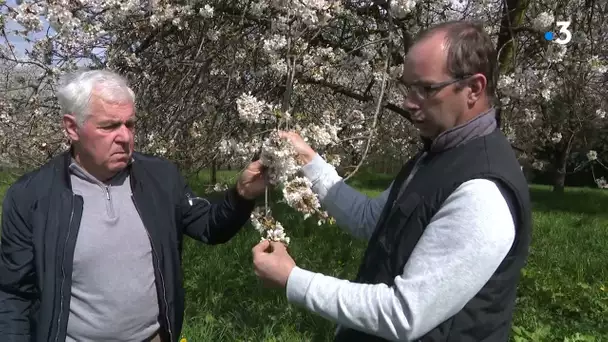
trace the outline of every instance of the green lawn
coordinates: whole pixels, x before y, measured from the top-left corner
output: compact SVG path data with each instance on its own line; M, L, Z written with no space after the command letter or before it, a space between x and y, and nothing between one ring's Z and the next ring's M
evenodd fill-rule
M513 341L608 341L608 209L608 191L584 189L568 189L563 196L553 195L548 187L533 186L531 191L534 203L534 228L532 250L528 265L524 270L518 299ZM186 239L183 259L185 271L186 301L186 319L183 334L189 341L330 341L334 330L332 323L287 303L283 291L264 289L253 274L250 249L260 240L256 231L248 224L239 235L225 245L211 247ZM284 224L292 239L290 250L299 267L345 279L351 279L355 274L365 246L364 242L352 238L335 226L317 226L311 221L302 221L300 216L279 206L275 214ZM385 175L363 174L349 182L371 196L380 193L392 178ZM201 191L207 182L205 176L191 181L192 187ZM230 177L233 173L220 173L220 178ZM0 197L3 190L0 182Z

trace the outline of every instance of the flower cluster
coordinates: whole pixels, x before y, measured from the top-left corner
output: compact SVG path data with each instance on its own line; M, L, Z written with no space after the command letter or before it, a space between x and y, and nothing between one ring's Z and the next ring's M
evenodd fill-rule
M300 165L298 165L297 153L292 145L287 141L279 137L278 132L274 131L270 133L270 136L263 142L260 158L260 162L268 168L269 183L273 185L278 185L284 183L297 172L299 171Z
M314 215L320 217L316 224L320 225L330 218L327 212L321 210L321 206L317 195L312 192L312 183L305 177L294 176L299 170L301 166L291 144L279 138L275 131L272 136L267 139L263 146L260 161L269 168L269 175L270 183L282 187L283 202L304 215L305 220ZM254 226L262 235L262 239L268 239L274 241L280 241L288 245L290 240L285 233L285 229L279 221L272 217L271 210L262 211L257 209L250 217Z
M311 26L321 25L326 23L330 19L337 13L341 12L341 5L340 1L334 0L271 0L270 5L275 9L281 11L289 9L289 13L306 25Z
M220 152L232 155L237 154L241 151L246 151L250 156L254 150L260 149L259 161L266 167L269 184L282 190L282 201L295 210L303 214L305 220L314 215L318 218L317 224L320 225L330 218L326 212L321 210L320 202L312 190L312 184L307 178L297 176L303 163L293 145L286 139L281 138L278 132L278 128L285 127L294 121L290 112L278 112L275 105L270 104L248 93L238 97L236 104L239 119L255 127L270 121L276 125L277 129L271 130L262 142L254 136L242 139L251 143L238 142L233 139L223 140L220 144ZM339 142L338 135L340 120L335 120L330 112L324 112L321 124L309 123L302 128L298 122L293 127L313 149L321 149ZM272 217L272 212L267 202L264 210L257 210L250 216L254 227L262 234L262 238L289 244L289 239L286 235L283 225L276 219ZM335 165L340 162L339 156L327 155L329 160ZM276 37L275 41L281 45L281 37Z
M283 195L286 202L289 206L304 214L304 218L306 219L312 215L319 212L320 207L320 203L316 195L311 191L312 183L306 177L296 177L285 183L283 189ZM321 216L326 219L326 214L322 212ZM322 220L318 222L321 224Z
M253 97L250 93L246 94L242 94L236 101L237 109L241 119L247 122L256 123L261 123L265 121L271 120L275 117L268 114L268 110L273 110L273 106L270 105Z
M290 238L286 236L284 229L281 223L272 217L270 210L263 212L263 208L257 207L259 208L255 208L251 215L251 220L252 224L257 231L261 234L261 241L267 240L289 244Z
M539 30L544 30L548 28L553 24L555 20L554 16L546 12L542 12L534 19L532 23L534 28L535 28Z
M397 18L402 18L404 17L413 10L416 4L416 0L395 0L391 2L391 9L393 13L393 15Z

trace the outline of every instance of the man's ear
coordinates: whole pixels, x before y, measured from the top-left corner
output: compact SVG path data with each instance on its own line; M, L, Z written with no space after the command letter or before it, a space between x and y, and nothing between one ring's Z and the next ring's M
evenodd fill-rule
M469 85L470 91L468 101L471 104L473 104L479 100L483 95L485 91L487 84L487 80L485 76L481 74L474 74L469 81Z
M67 114L63 116L63 124L68 137L72 142L78 141L79 139L79 129L78 124L74 116L69 114Z

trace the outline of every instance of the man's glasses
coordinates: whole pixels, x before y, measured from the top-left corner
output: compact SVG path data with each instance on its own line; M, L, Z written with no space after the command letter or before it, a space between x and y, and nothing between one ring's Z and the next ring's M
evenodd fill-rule
M400 92L406 97L411 94L416 98L421 99L425 99L440 91L442 89L450 85L464 80L472 76L473 75L466 75L464 76L458 77L451 80L435 83L420 83L406 84L400 79L397 80L397 86Z

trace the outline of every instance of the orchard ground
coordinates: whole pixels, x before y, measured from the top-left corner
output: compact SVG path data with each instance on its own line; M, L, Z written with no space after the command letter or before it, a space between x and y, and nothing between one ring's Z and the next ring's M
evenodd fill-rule
M531 185L534 208L533 240L528 264L523 271L515 315L512 341L608 341L608 191L568 187L563 195L554 195L549 187ZM259 240L259 234L248 224L232 241L224 245L207 246L186 238L183 261L185 271L186 309L183 336L192 342L245 341L331 341L334 330L333 324L300 308L288 304L283 291L263 288L252 271L251 249ZM283 223L292 240L290 251L299 267L344 279L353 279L364 251L365 243L349 236L338 227L327 225L319 227L312 220L303 221L300 215L279 204L273 204L274 213ZM390 182L391 175L360 173L348 183L370 196L378 195ZM209 183L208 174L202 174L191 179L191 186L201 194ZM0 182L0 198L13 179L5 174ZM235 172L218 172L219 181L233 182Z

